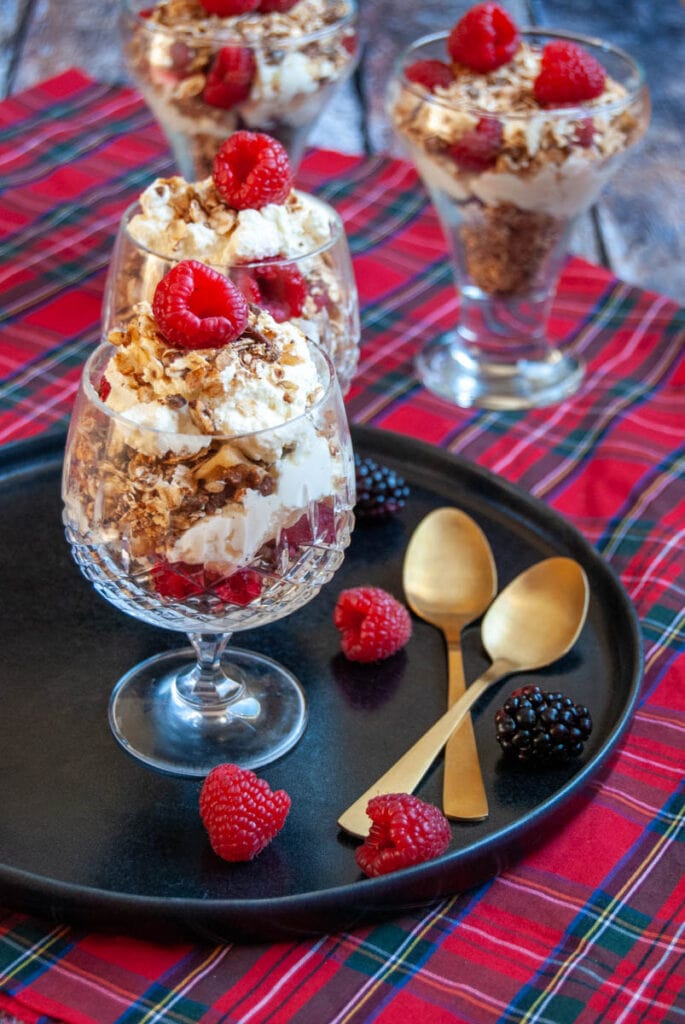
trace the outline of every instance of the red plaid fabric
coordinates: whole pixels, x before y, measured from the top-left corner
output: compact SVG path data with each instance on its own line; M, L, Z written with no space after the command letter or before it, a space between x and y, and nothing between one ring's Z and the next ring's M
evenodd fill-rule
M683 863L684 672L683 597L685 312L663 297L629 286L604 270L573 259L562 276L551 324L552 333L588 362L587 382L577 396L551 409L504 413L459 410L421 389L412 371L412 358L423 341L452 324L457 307L438 223L412 169L401 161L352 157L320 151L309 154L300 175L300 186L316 191L338 208L346 223L360 289L364 334L360 368L347 401L350 418L438 444L502 475L554 506L590 539L621 576L641 618L647 669L635 718L606 775L592 784L592 800L546 843L487 885L393 920L357 931L269 945L166 946L55 925L7 909L0 912L0 1006L28 1022L59 1020L79 1024L154 1022L218 1024L362 1024L535 1022L544 1024L673 1023L685 1019L682 966L685 938ZM120 212L148 181L172 168L168 150L138 96L70 72L0 104L0 444L64 425L84 357L97 339L103 279Z

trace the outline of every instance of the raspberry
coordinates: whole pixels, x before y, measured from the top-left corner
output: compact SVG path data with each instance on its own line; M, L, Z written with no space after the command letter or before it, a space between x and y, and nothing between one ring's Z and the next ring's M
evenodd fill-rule
M111 384L104 375L100 380L97 391L99 397L102 402L106 402L107 399L111 391Z
M411 620L407 609L383 589L376 587L357 587L342 591L335 606L333 620L341 635L341 645L343 652L349 660L368 663L385 659L403 648L410 638L412 629Z
M261 267L257 270L246 271L237 277L237 282L247 301L255 303L268 311L277 322L283 322L302 314L308 293L306 280L294 265L275 265Z
M199 798L200 815L208 834L212 848L219 857L232 862L251 860L267 846L282 828L292 803L289 796L284 790L272 791L268 783L253 772L233 764L221 764L212 769L204 781Z
M259 4L259 9L261 13L270 13L274 12L281 13L285 13L292 9L299 0L262 0Z
M224 46L217 54L209 70L202 95L205 102L209 105L224 109L230 109L248 98L256 71L256 60L251 48L236 46Z
M166 561L158 563L152 567L151 574L156 591L160 596L182 601L188 597L202 594L205 590L205 582L203 566L180 561L171 563Z
M449 153L451 157L461 170L475 172L485 171L495 164L501 146L503 131L501 123L494 118L484 117L479 119L474 129L465 132L458 141L449 148Z
M178 600L207 593L216 595L225 604L245 606L260 596L262 587L262 577L251 569L239 569L225 578L215 572L206 571L202 564L162 561L152 566L151 573L156 591L160 596Z
M214 159L213 172L215 186L224 200L235 209L259 209L270 203L284 204L292 188L293 176L287 152L278 141L265 134L240 131L230 136L222 145Z
M228 17L245 14L255 10L259 7L259 0L200 0L201 5L208 14L214 14L223 17Z
M409 488L404 479L388 467L377 463L374 459L354 455L355 467L356 493L355 515L360 518L377 519L388 518L404 507L409 493Z
M371 799L367 806L367 813L372 821L370 832L364 842L355 852L355 858L363 873L372 877L381 875L437 857L445 851L451 840L451 831L448 821L439 809L410 794L400 793L379 795Z
M262 577L252 569L240 569L233 573L221 583L213 585L212 590L225 603L244 607L260 596L262 587Z
M588 708L583 705L576 705L572 699L558 692L548 692L535 685L527 685L514 691L495 715L496 737L506 755L520 762L564 763L581 754L592 729L592 722Z
M574 134L574 141L583 148L589 148L593 142L595 131L594 121L590 118L586 118L579 122Z
M519 35L517 27L505 10L496 3L486 2L473 7L456 23L449 35L447 46L452 61L462 64L476 72L485 73L495 69L508 62L513 56L519 44Z
M454 82L454 76L450 66L438 60L429 59L416 61L405 69L404 76L408 81L423 85L426 89L433 91L437 86L448 87Z
M540 71L534 83L534 94L540 106L564 105L584 102L600 95L604 90L606 75L604 68L594 57L577 44L560 40L547 43L543 49Z
M231 281L213 269L196 261L181 261L160 281L155 290L152 307L158 330L169 344L175 347L193 349L224 346L240 337L248 321L248 306L243 295Z

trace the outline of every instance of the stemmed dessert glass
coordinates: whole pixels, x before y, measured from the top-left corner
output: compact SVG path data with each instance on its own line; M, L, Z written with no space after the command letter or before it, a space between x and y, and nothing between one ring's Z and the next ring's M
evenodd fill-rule
M201 260L230 278L250 297L250 282L257 282L262 292L268 293L281 274L300 279L307 295L300 315L292 317L286 308L279 308L278 294L274 295L270 310L277 320L291 319L309 339L324 349L333 362L343 394L347 393L359 360L360 322L358 296L347 238L340 215L328 204L308 194L307 202L316 208L329 227L328 241L294 257L267 259L220 266ZM130 319L133 308L141 300L151 301L158 283L183 256L173 259L142 245L132 235L129 229L132 219L142 212L137 201L126 210L121 220L108 271L103 303L103 323L105 335L115 326ZM269 306L268 294L258 301Z
M265 16L277 20L274 28L264 33L256 13L233 19L233 31L224 19L205 17L202 23L159 24L150 18L151 0L121 0L120 28L124 55L130 74L169 140L180 173L189 181L200 180L211 173L213 159L221 144L235 131L242 129L267 133L279 140L288 152L293 170L298 168L309 135L331 97L353 72L359 59L354 0L340 1L325 25L317 29L298 24L297 31L288 35L287 16ZM212 77L225 74L234 81L230 93L212 88ZM244 76L246 85L234 84Z
M408 79L406 70L417 61L446 60L448 32L440 32L417 40L399 57L389 86L388 105L393 129L409 153L431 197L447 241L451 265L460 298L460 312L457 327L432 339L416 358L417 372L426 387L460 406L511 409L548 405L576 392L584 376L584 364L550 338L547 331L549 313L574 223L592 204L648 126L649 100L642 69L623 51L607 43L566 32L549 32L522 28L521 40L540 47L556 39L577 43L603 65L608 75L622 87L609 100L552 108L507 109L506 103L457 103ZM491 73L495 88L504 93L501 68Z
M151 625L188 633L192 647L161 653L132 668L114 687L108 716L116 739L132 755L151 767L173 774L202 778L216 764L228 761L252 768L271 762L295 745L306 726L306 701L300 682L288 669L261 653L227 646L232 633L281 619L312 600L341 564L353 524L354 472L350 435L339 387L327 356L310 344L323 394L305 413L277 427L238 436L182 435L159 431L113 411L98 395L113 349L107 342L96 349L85 366L70 425L63 472L64 524L75 561L96 590L115 607Z

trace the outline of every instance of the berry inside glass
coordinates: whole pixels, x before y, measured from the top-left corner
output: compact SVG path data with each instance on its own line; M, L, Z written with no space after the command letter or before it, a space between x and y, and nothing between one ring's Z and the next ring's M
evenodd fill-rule
M303 414L265 429L225 434L203 432L195 427L205 410L180 396L169 396L166 412L194 430L154 427L145 422L145 400L121 413L109 405L122 390L120 370L113 371L114 346L104 343L93 353L85 367L70 426L63 475L64 524L75 561L98 592L116 608L154 626L187 633L192 646L158 655L133 668L116 685L110 703L110 723L117 741L131 754L153 768L172 774L203 777L214 765L228 761L250 768L265 764L284 754L300 738L306 723L306 700L301 686L291 671L263 654L227 646L231 633L256 627L288 615L313 599L341 564L353 524L354 474L350 437L339 387L327 357L303 339L316 372L319 394ZM244 359L263 349L257 328L248 327L239 345L249 342ZM184 354L187 366L202 352ZM117 365L126 369L126 352ZM275 322L261 313L260 322Z

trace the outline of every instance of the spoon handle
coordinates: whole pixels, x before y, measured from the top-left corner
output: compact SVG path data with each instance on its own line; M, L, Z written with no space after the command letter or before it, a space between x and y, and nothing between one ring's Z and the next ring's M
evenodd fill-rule
M471 716L467 713L461 725L455 729L445 747L443 794L443 811L448 818L463 820L484 820L488 815L488 805ZM461 645L458 639L448 640L448 706L453 705L466 691Z
M338 825L347 832L360 837L367 836L370 826L370 820L366 813L367 802L376 795L390 793L411 793L419 783L439 752L468 713L471 707L486 690L505 676L516 670L516 666L505 659L497 659L466 691L380 779L376 782L339 817Z

